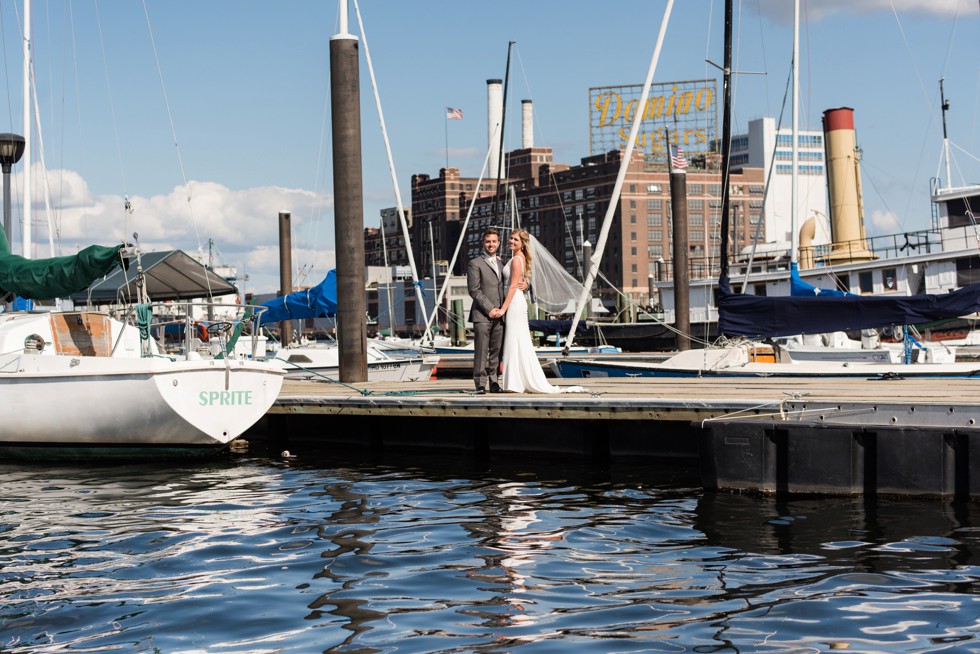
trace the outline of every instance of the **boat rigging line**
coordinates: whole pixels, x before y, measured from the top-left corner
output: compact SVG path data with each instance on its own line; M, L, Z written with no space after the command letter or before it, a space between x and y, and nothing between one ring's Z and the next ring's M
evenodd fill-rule
M365 57L371 81L383 139L394 190L399 219L406 245L411 243L410 235L404 211L404 207L397 181L397 177L382 108L372 61L364 28L361 14L357 0L354 0L354 7L362 40L364 47ZM412 248L409 245L406 249L419 307L426 325L426 338L432 340L430 325L419 276L415 262ZM433 285L437 281L433 279Z
M596 247L591 260L588 273L576 305L576 310L563 351L564 356L568 354L573 343L583 308L589 300L590 291L595 279L617 206L628 167L634 148L643 114L641 111L635 111L628 140L610 199L606 211ZM642 92L637 107L645 107L649 95L650 89L662 48L670 15L673 5L673 0L668 0Z

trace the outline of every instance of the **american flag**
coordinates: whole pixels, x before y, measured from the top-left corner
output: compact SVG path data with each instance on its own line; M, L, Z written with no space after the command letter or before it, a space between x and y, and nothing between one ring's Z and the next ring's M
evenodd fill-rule
M463 117L463 113L462 109L457 108L447 107L447 113L446 117L450 120L461 120Z
M671 162L672 168L681 169L688 167L689 163L683 153L680 145L671 146Z

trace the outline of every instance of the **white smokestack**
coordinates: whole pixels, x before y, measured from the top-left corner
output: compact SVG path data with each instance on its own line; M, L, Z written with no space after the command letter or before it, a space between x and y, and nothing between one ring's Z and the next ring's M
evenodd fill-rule
M490 153L488 178L496 179L499 172L500 142L501 137L500 133L503 116L502 79L491 79L487 81L488 103L488 146Z
M522 101L522 148L528 149L533 147L533 119L532 100L526 99Z

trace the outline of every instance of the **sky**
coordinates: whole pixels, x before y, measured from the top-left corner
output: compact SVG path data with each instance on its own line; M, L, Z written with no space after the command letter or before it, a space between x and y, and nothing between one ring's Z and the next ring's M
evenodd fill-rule
M334 264L333 175L330 118L329 41L338 31L338 4L330 0L85 0L46 0L32 4L32 45L40 136L33 135L32 257L69 254L86 245L138 240L143 251L177 248L212 253L215 263L237 266L246 293L270 293L279 288L279 212L290 213L294 284L317 284ZM664 16L667 0L496 0L348 0L350 31L360 38L362 165L365 226L378 226L380 211L398 203L381 125L383 119L402 203L411 205L410 178L420 172L434 177L448 164L466 176L479 177L488 146L487 79L508 79L505 149L520 148L520 100L533 100L535 145L553 147L554 161L574 165L589 154L589 88L644 83ZM953 186L980 181L980 3L976 0L801 0L799 112L801 129L819 130L823 111L840 106L853 107L862 163L866 229L872 235L928 228L930 178L945 178L939 79L950 104L947 119ZM789 125L788 85L794 36L791 0L735 0L732 132L746 132L749 120L771 115ZM723 63L723 0L674 0L653 82L722 79L715 65ZM2 73L7 102L0 102L0 130L23 134L23 0L0 2ZM14 253L20 253L23 185L21 163L11 174ZM463 110L463 120L446 120L447 106ZM379 114L366 54L370 54L381 110ZM40 172L38 144L43 142L45 175ZM506 70L508 43L513 42L509 77ZM44 186L53 209L45 210Z

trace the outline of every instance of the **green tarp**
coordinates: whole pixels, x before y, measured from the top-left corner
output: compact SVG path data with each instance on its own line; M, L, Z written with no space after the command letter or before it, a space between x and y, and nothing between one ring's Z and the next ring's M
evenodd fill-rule
M109 247L95 245L87 247L75 255L33 260L12 254L4 230L0 229L0 289L26 299L43 300L65 297L88 287L93 281L105 275L122 263L119 252L123 245Z

